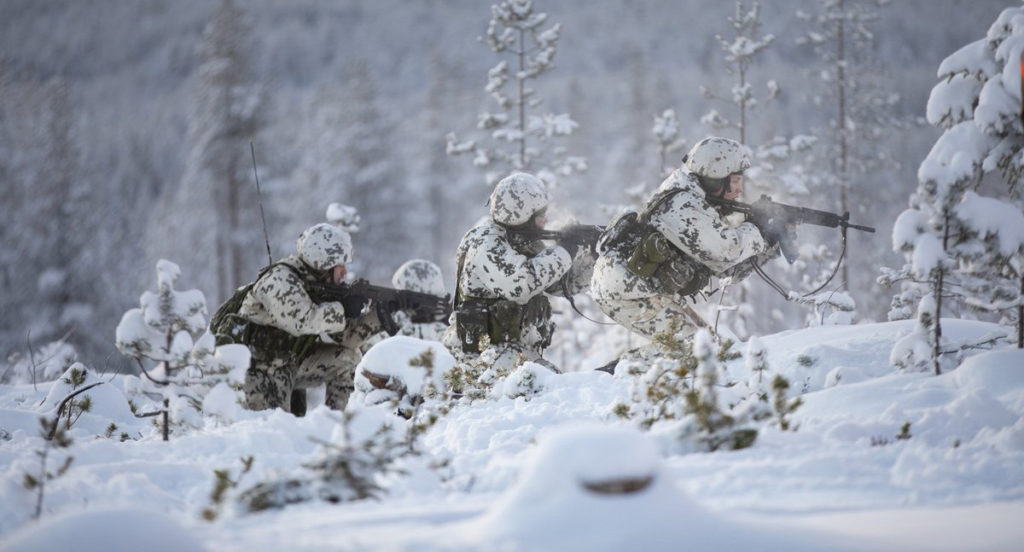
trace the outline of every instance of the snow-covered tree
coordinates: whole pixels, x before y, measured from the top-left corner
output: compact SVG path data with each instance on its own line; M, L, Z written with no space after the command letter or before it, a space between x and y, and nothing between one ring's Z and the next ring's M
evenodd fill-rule
M208 291L214 299L226 298L263 263L260 253L262 237L255 215L258 208L249 144L262 125L263 89L255 84L250 65L251 22L231 0L224 0L207 27L199 54L201 61L198 71L187 136L188 150L184 175L178 186L170 188L161 200L161 212L154 229L158 254L180 260L194 273L200 288Z
M815 197L830 198L833 203L820 207L862 215L877 214L867 210L866 205L892 204L897 186L864 186L880 178L895 180L893 172L899 165L886 139L906 126L905 122L894 114L901 97L889 88L887 76L874 56L876 33L874 29L881 17L880 10L889 0L817 0L816 9L811 13L799 10L796 16L807 23L808 30L797 42L812 48L818 60L808 72L809 82L822 83L809 94L812 104L828 113L826 127L816 133L821 139L810 160L813 172L807 179ZM859 298L869 301L880 294L871 281L858 281L854 275L864 272L859 267L875 266L878 248L867 244L864 248L850 251L850 242L858 239L859 233L844 242L846 257L841 264L836 247L820 248L811 252L813 263L819 269L803 285L808 290L816 288L837 269L838 282Z
M959 350L962 345L943 342L941 319L950 297L976 293L973 304L986 305L1020 315L1021 289L1005 282L1019 283L1022 259L1020 220L1020 180L1023 174L1024 123L1021 119L1021 75L1019 65L1024 47L1024 7L1004 9L985 37L965 46L941 62L938 73L940 80L929 97L927 112L929 122L945 129L918 170L919 184L906 211L901 214L893 231L893 247L906 253L908 262L899 270L883 270L882 282L916 283L895 298L893 316L903 316L915 297L922 296L918 331L897 344L893 352L894 361L900 352L919 366L926 361L940 373L940 354ZM979 188L988 173L994 179L1001 176L1006 186L1005 207L970 192ZM906 342L916 335L927 340L928 348ZM907 351L928 351L926 360L907 355Z
M127 357L134 360L149 382L141 381L136 390L139 396L163 395L169 400L173 420L180 425L201 426L204 401L212 388L223 385L238 391L249 363L249 351L242 345L215 346L214 336L207 328L205 296L197 289L178 291L174 286L180 276L180 268L170 261L160 260L157 264L157 288L155 292L147 291L140 296L140 307L126 311L116 329L116 347Z
M669 161L669 155L683 149L687 142L679 136L679 124L674 109L666 109L659 115L654 115L654 123L651 130L655 137L658 146L659 164L659 170L656 181L660 182L671 173L675 165Z
M337 183L341 201L358 209L361 221L361 231L352 238L356 249L353 271L361 277L382 280L389 278L397 266L413 255L416 238L426 225L426 209L414 190L407 185L407 170L394 160L394 143L397 137L392 116L379 110L376 87L367 62L358 60L350 66L345 91L345 105L341 141L346 145L342 156L332 161L342 166L341 182Z
M556 184L558 179L586 169L586 160L581 157L568 155L555 141L574 132L577 124L568 113L537 113L542 101L530 84L553 69L561 27L558 23L543 29L548 20L547 13L534 12L533 0L507 0L491 6L492 16L483 40L501 59L489 72L485 88L497 105L498 111L479 113L477 128L487 133L489 146L476 140L460 141L453 132L447 135L447 150L449 154L474 154L473 165L486 170L486 182L490 186L512 171L523 171L533 173L550 185Z
M731 135L752 151L752 167L746 171L744 183L745 195L754 199L765 192L777 200L806 193L805 172L797 157L811 148L815 141L814 137L800 135L793 137L773 136L764 142L760 139L751 120L763 103L777 98L781 91L779 83L771 78L764 83L765 92L760 100L755 92L750 73L754 65L775 41L774 34L762 34L761 3L755 0L749 8L742 2L736 2L733 14L727 18L733 36L715 35L725 55L725 71L736 79L728 95L719 94L703 85L700 89L705 98L723 106L728 112L713 108L702 117L701 122L722 134ZM720 315L726 311L734 311L732 328L740 337L746 337L756 330L766 330L771 326L769 318L757 314L770 312L780 301L760 286L752 287L753 282L744 282L738 286L737 306L729 306L724 299L731 283L726 282L719 298L718 311L712 315L717 330Z

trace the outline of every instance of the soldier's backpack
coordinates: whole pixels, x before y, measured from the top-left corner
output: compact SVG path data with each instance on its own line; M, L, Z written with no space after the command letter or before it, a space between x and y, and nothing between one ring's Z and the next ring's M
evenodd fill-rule
M677 293L683 296L689 296L697 293L706 286L710 279L710 270L670 243L649 221L651 214L680 192L683 188L672 188L660 192L650 199L642 213L631 211L625 213L608 226L598 242L598 251L617 249L627 258L626 269L636 276L649 280L666 293Z
M245 299L254 286L270 269L282 263L273 263L261 269L253 281L236 289L232 296L222 303L211 317L209 325L211 332L215 335L216 346L235 343L245 343L246 331L251 322L238 315L239 310Z

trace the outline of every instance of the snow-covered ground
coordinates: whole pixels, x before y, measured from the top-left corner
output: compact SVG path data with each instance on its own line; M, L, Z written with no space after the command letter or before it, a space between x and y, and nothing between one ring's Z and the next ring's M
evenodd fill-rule
M893 342L913 329L913 321L804 329L761 338L771 371L786 376L805 402L792 416L796 432L765 425L751 449L674 455L675 425L665 424L643 432L612 414L615 405L630 400L631 376L588 372L534 375L541 392L514 399L511 385L490 398L456 406L419 437L423 455L398 461L404 473L385 474L377 483L386 491L382 498L337 504L316 501L245 515L228 505L214 523L203 521L199 512L210 505L215 470L227 469L236 478L243 457L254 457L251 471L241 476L239 489L301 471L321 453L320 441L335 442L341 438L339 414L319 406L300 419L283 412L232 412L164 443L151 418L137 419L130 412L124 392L132 377L91 375L89 382L110 381L90 389L93 405L71 428L73 463L65 474L47 483L40 522L31 520L38 494L23 487L24 475L39 473L39 417L51 414L68 391L63 381L0 387L0 549L7 550L664 550L1024 550L1024 351L1008 349L979 352L945 375L900 372L888 365ZM946 337L965 338L987 334L992 325L948 319L943 326ZM361 407L348 429L358 431L390 416L379 407ZM730 361L727 372L738 381L748 378L744 359ZM54 471L65 451L53 451L47 465ZM111 438L104 435L111 421L119 427ZM896 438L908 421L909 438Z

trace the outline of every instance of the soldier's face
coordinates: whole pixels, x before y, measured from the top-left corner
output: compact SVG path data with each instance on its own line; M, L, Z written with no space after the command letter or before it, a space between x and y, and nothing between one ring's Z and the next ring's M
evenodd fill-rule
M544 229L547 221L546 210L542 210L542 211L535 214L533 219L536 226L540 229Z
M731 201L737 199L742 194L743 190L742 184L743 176L742 174L731 174L729 177L729 183L727 189L723 192L722 197L727 200Z
M347 269L345 265L337 265L329 271L329 277L332 283L336 284L340 284L344 282L345 277L347 273Z

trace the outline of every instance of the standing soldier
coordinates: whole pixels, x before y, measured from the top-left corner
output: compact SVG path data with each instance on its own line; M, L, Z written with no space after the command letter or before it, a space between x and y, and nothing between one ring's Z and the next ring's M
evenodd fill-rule
M684 165L668 176L640 213L628 213L616 221L603 236L591 284L591 293L596 303L609 317L631 330L648 337L672 331L687 337L708 324L686 302L707 285L711 276L738 280L746 277L755 266L778 254L778 245L764 236L782 236L786 229L772 229L764 234L752 223L731 221L708 201L713 198L736 199L742 192L743 171L750 166L749 158L742 145L731 139L710 137L698 142L684 159Z
M348 233L323 222L304 231L297 241L297 254L272 264L263 270L244 298L235 316L241 322L234 337L251 348L252 361L244 382L246 408L257 410L280 407L301 416L304 412L304 399L294 407L289 399L293 391L326 384L325 402L329 408L343 410L353 387L354 368L360 359L359 344L381 328L373 308L364 308L362 313L347 313L340 302L314 303L306 287L307 282L322 281L341 284L346 276L346 265L352 261L352 245Z
M541 357L551 341L554 329L549 300L545 292L574 294L583 290L589 277L585 269L574 269L574 258L585 259L586 249L571 238L548 247L534 235L546 225L546 211L550 200L544 184L534 176L523 173L514 173L499 182L490 196L488 217L467 232L459 245L456 256L458 270L455 294L453 322L445 337L445 343L457 358L481 353L480 344L485 336L497 353L496 364L512 368L520 358L553 366Z

